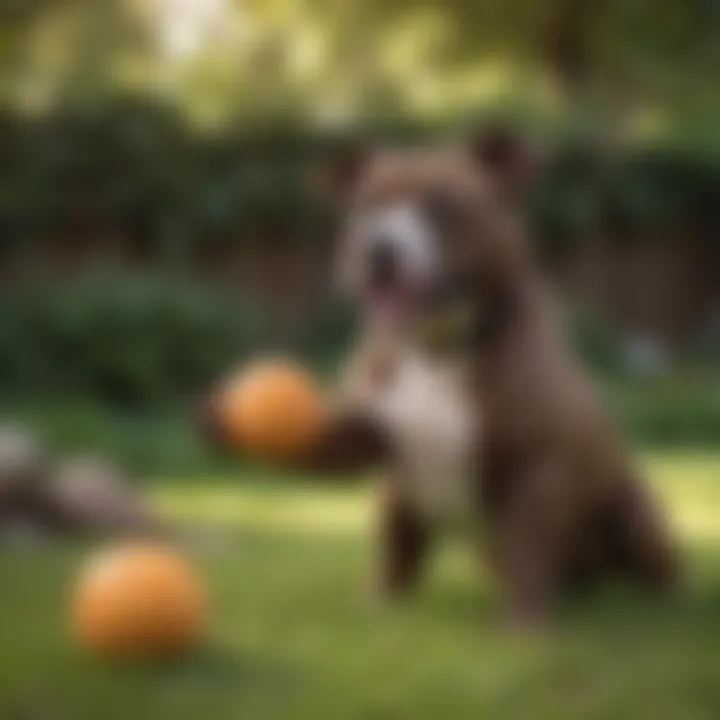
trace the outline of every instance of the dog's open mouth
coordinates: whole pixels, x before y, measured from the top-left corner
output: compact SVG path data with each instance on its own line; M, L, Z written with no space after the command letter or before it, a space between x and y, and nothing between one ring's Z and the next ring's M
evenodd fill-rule
M366 303L369 311L373 316L388 320L400 321L408 318L417 312L420 307L420 293L410 285L398 284L393 286L380 289L372 288L366 294Z
M420 303L421 295L419 283L413 281L397 262L377 262L370 267L366 277L364 292L364 298L367 310L374 316L386 320L400 321L413 313Z
M421 282L397 276L391 282L373 283L368 281L365 288L365 308L373 318L398 329L403 328L410 331L418 341L430 347L445 348L457 346L469 339L484 310L475 301L467 282L457 277L438 278L435 282Z

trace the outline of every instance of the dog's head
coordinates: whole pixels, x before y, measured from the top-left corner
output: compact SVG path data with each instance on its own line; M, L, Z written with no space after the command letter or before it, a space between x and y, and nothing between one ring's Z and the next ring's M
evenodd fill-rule
M399 329L427 319L458 325L475 323L477 314L488 312L490 306L511 291L528 265L527 252L520 223L519 200L534 163L525 147L511 134L496 130L484 133L465 147L434 150L408 150L361 152L356 149L338 158L329 176L333 187L340 190L347 202L347 213L343 227L338 260L338 277L341 287L359 301L367 316L394 324Z

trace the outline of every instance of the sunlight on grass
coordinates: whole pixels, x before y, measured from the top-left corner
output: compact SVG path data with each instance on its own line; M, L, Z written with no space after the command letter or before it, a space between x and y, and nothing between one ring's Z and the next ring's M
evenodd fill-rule
M645 461L648 476L655 483L684 536L692 540L708 541L720 539L720 454L714 455L669 455L648 456Z
M217 483L209 481L201 486L159 489L151 495L162 510L179 519L206 523L233 524L251 528L293 529L298 531L323 533L350 532L358 533L369 520L371 490L294 487L290 485L268 489L263 488L238 486L227 481Z
M319 533L358 533L367 528L372 519L374 490L368 483L349 486L340 482L319 486L306 486L287 475L286 482L279 485L276 476L265 486L258 482L248 484L226 479L197 482L192 485L165 483L152 493L153 500L166 512L184 521L213 522L252 528L262 528ZM654 455L642 458L647 475L658 489L683 534L692 539L704 541L720 539L720 455Z

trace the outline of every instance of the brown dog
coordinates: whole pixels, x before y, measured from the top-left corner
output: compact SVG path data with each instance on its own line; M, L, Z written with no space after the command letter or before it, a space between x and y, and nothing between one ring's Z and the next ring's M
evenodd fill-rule
M529 165L520 145L496 133L460 150L379 152L375 156L343 158L331 178L348 200L348 217L338 265L342 284L359 299L365 313L364 334L340 391L334 420L307 462L314 470L358 471L381 463L390 469L383 509L382 591L387 594L403 593L416 581L434 535L448 522L465 523L484 544L507 595L511 620L524 625L548 618L561 592L616 571L655 589L673 586L677 563L663 517L631 465L591 387L559 335L552 300L536 268L520 223L519 196Z

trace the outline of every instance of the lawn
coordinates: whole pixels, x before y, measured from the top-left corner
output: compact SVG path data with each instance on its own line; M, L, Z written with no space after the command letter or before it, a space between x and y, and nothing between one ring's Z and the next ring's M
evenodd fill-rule
M371 492L365 488L311 487L278 478L247 480L213 478L149 484L148 491L158 506L197 529L195 552L213 600L211 635L203 651L171 665L114 665L93 660L74 647L67 635L63 611L75 568L86 548L28 548L0 554L0 720L224 720L276 718L399 720L483 718L543 719L592 718L707 720L720 718L720 456L697 454L653 455L646 459L651 475L666 498L682 533L688 568L686 590L674 603L658 604L619 587L568 608L554 634L530 640L509 636L498 622L498 599L489 577L478 573L474 558L465 545L450 541L440 550L421 592L401 606L386 609L369 602L366 583L372 563Z

